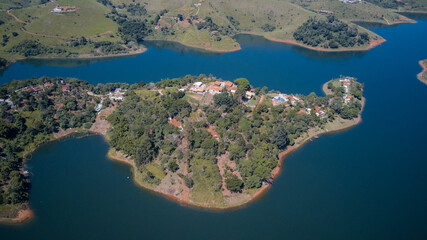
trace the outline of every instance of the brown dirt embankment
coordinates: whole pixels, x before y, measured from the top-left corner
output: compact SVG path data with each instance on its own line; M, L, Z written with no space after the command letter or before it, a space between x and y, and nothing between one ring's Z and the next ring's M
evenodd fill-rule
M271 41L279 42L294 45L313 50L317 51L326 52L339 52L360 51L367 51L385 42L386 40L382 38L378 39L371 39L369 45L367 46L362 47L358 48L343 48L331 49L327 49L320 47L312 47L296 41L294 40L284 40L276 38L268 37L264 37L267 39Z
M30 209L29 208L27 204L22 204L21 206L15 209L11 210L9 214L10 216L1 217L0 220L0 224L8 224L12 225L17 224L21 224L31 219L34 215L33 211Z
M417 78L422 82L425 84L427 84L427 59L425 60L420 60L419 63L422 68L422 70L418 75L417 73Z

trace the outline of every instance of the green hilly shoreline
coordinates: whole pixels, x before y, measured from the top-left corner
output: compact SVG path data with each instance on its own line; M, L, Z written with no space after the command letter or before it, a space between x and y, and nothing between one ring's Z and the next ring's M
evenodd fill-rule
M235 51L241 48L233 37L240 32L264 36L270 39L292 43L317 50L368 50L371 46L369 40L382 41L381 37L362 27L356 25L350 22L376 22L388 25L414 22L396 12L401 11L424 11L425 1L409 2L403 6L399 4L388 4L373 2L363 2L355 4L324 0L316 1L268 0L264 1L248 0L220 1L204 0L199 1L191 0L172 1L168 0L157 1L153 0L92 0L22 1L7 1L0 5L0 32L2 36L0 47L0 57L11 63L21 58L84 58L136 54L143 52L143 40L162 40L179 42L187 46L220 52ZM326 29L331 33L316 39L318 43L315 47L312 42L295 38L295 33L312 19L321 22L331 18L335 19ZM51 12L58 6L69 6L71 10L60 12ZM306 32L309 39L319 35L315 32ZM335 29L335 23L346 24L345 28ZM370 38L366 41L358 40L364 34ZM347 40L341 40L337 37L347 36ZM334 44L346 41L351 44Z

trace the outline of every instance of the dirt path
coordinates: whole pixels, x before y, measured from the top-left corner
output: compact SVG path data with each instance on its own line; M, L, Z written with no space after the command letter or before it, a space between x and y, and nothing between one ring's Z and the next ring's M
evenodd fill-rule
M39 36L43 37L52 38L64 40L67 39L72 38L74 37L69 37L57 36L44 34L36 33L28 31L23 28L21 28L21 32L22 31L25 33L35 36Z
M88 40L96 37L100 37L108 34L112 34L114 32L110 30L107 31L99 34L98 34L91 36L87 38Z
M7 13L8 15L12 16L15 20L16 21L23 24L26 24L26 22L20 19L8 10Z
M263 102L265 98L266 95L262 95L258 103L255 108L259 108L257 107L260 106Z
M383 17L383 19L388 23L386 24L391 25L387 18Z

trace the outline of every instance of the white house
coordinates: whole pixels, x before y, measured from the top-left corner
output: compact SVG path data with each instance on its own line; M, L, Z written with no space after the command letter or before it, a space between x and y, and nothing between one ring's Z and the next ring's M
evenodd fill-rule
M204 84L201 82L195 82L193 85L193 86L200 87Z

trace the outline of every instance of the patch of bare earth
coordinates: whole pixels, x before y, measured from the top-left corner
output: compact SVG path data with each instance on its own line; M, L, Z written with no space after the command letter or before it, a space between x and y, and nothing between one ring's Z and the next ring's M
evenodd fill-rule
M107 132L111 125L107 120L107 117L112 113L113 113L117 106L117 103L114 103L114 105L110 107L103 109L99 112L96 118L95 123L91 126L90 131L96 133L104 135L106 135Z
M200 105L211 105L213 102L213 95L211 94L205 94L201 97L200 101Z
M74 128L69 128L65 130L61 128L60 128L58 132L54 132L53 135L54 138L57 139L62 138L66 136L70 135L76 132L78 130Z

